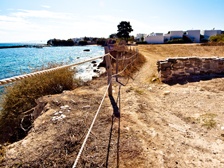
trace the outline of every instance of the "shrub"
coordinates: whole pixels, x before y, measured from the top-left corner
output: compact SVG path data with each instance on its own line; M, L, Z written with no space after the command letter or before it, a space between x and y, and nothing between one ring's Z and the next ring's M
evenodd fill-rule
M87 41L79 41L79 43L77 44L82 45L87 45L88 44Z
M173 39L166 42L169 44L178 44L185 43L185 41L181 38L176 38L178 39Z
M123 46L122 46L118 46L113 48L116 49L112 52L110 52L114 57L119 56L121 56L121 54L125 56L126 60L124 60L119 57L120 58L117 58L122 60L118 61L118 72L122 72L123 73L119 75L121 76L128 77L132 77L135 72L144 64L146 60L144 56L143 55L139 53L134 57L132 56L136 54L135 50L127 49L127 47L125 47L125 50ZM113 60L112 62L113 66L114 67L116 67L116 61ZM116 73L115 70L116 68L114 68L114 72L113 71L114 75ZM128 59L131 57L133 57L132 59Z
M136 44L149 44L145 41L138 41L140 42L136 42Z
M100 45L105 46L107 42L107 40L102 38L103 39L97 39L97 43L96 41L97 45Z
M208 128L206 129L211 129L216 127L217 124L214 118L218 115L211 113L207 113L202 115L201 115L199 119L198 119L200 123L201 121L202 125L202 126Z
M193 42L188 36L184 35L183 34L183 39L184 43L192 43Z
M68 90L73 88L74 84L74 80L73 78L74 74L74 70L68 69L62 69L48 73L49 74L44 74L37 76L28 78L14 83L13 85L6 87L5 91L3 95L2 105L2 109L0 113L0 143L8 141L9 142L13 142L18 140L26 136L27 132L23 130L20 126L22 119L26 116L24 112L36 106L36 99L45 95L61 93L64 90ZM28 123L29 127L32 123Z
M209 39L210 42L224 42L224 34L218 34L220 35L211 36Z

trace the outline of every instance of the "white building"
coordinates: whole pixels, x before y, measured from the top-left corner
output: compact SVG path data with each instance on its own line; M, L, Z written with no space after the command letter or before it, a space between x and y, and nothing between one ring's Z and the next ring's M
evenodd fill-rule
M171 36L169 35L171 34L164 34L164 42L165 42L169 41Z
M170 38L171 40L175 38L182 38L183 36L183 31L170 31Z
M192 42L196 43L200 43L200 30L187 30L186 35L186 36L192 40Z
M149 35L145 37L145 41L149 44L160 44L164 43L164 38L163 34L157 34L159 35L153 34L155 35Z
M155 33L153 32L149 34L152 36L159 36L164 34L162 33Z
M144 34L138 33L140 34L137 34L135 39L141 41L143 40L141 39L145 40L144 39L147 35L148 34Z
M220 30L205 30L201 31L201 34L204 35L204 39L208 40L210 36L214 36L215 35L221 34L222 31Z

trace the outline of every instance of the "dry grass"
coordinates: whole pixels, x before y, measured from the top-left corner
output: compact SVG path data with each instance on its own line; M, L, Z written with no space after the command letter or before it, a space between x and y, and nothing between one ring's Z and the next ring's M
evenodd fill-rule
M179 45L175 44L175 45L170 44L172 45L150 45L150 47L145 45L140 45L139 48L144 50L150 54L156 54L158 57L158 59L161 59L169 57L173 57L196 56L202 56L200 57L207 56L224 56L224 47L222 46L202 46L198 44Z
M4 146L0 146L0 162L3 161L5 153L5 147Z
M201 126L208 128L206 129L211 129L215 127L216 127L216 122L214 118L217 116L216 114L208 113L201 115L198 120L199 120L199 122L203 125Z
M192 56L203 57L210 57L215 56L224 57L224 46L203 46L199 44L163 44L161 45L138 45L139 50L143 53L150 62L151 68L150 66L151 75L148 76L148 80L151 84L153 78L158 78L158 75L157 68L156 64L158 60L165 60L166 58L175 57L188 57Z
M67 90L72 89L74 85L74 81L73 77L74 75L74 71L69 69L63 69L49 73L29 78L16 82L12 85L6 87L5 92L3 95L2 108L0 118L0 136L5 138L1 138L0 143L8 141L11 142L16 141L26 135L25 131L21 129L20 124L21 120L26 116L25 112L36 106L35 100L40 97L46 95L61 93L63 90ZM30 125L30 119L28 119L27 125Z
M129 48L123 46L122 45L120 49L118 46L115 46L113 51L111 53L115 58L118 57L118 73L121 72L123 73L119 74L120 76L127 77L132 77L135 72L139 70L140 67L144 64L146 60L144 56L140 53L137 52L136 49L132 48L127 49ZM116 74L116 62L114 59L112 62L114 68L113 69L113 73Z

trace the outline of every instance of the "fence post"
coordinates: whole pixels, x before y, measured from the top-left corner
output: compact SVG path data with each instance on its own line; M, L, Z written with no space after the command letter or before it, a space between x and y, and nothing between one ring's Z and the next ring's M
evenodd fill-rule
M105 56L106 66L106 68L108 76L108 84L110 84L109 88L108 89L108 95L111 96L112 96L112 67L111 62L110 55L106 55L108 56ZM107 49L106 51L108 51Z
M116 57L116 74L118 74L118 64L119 54L117 52ZM116 81L118 81L118 75L116 75Z

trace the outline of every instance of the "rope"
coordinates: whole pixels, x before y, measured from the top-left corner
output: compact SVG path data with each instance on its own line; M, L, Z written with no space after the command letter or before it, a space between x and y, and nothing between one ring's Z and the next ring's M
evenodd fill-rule
M113 77L117 76L125 71L129 65L130 65L138 58L135 58L132 62L125 66L125 68L121 71L116 74L112 75L112 77Z
M100 104L96 113L89 129L83 142L78 154L74 163L72 167L72 168L76 168L77 165L80 158L82 152L89 136L90 134L96 119L103 103L105 99L106 95L107 92L111 84L112 79L111 81L110 79L110 81L105 92ZM116 74L112 75L112 77L116 76L122 73L126 70L128 66L132 64L136 59L133 60L133 61L126 66L125 67L123 70ZM109 53L104 56L108 55L112 58L115 59L110 53ZM135 54L129 58L127 59L129 59L137 55L138 54ZM120 107L120 94L119 96L119 109ZM121 86L122 85L120 85L119 90ZM122 60L124 60L123 58ZM119 160L118 161L119 163Z
M1 80L0 81L0 85L3 85L13 82L24 79L30 77L36 76L42 74L51 72L61 69L68 68L74 66L75 66L88 62L95 60L99 58L101 58L106 56L109 54L105 54L105 55L92 58L92 59L85 60L80 62L68 65L66 65L62 66L49 69L36 72L31 73L29 74L21 75L9 78L8 78Z
M85 145L90 134L94 124L99 112L104 101L108 90L110 85L111 85L111 81L110 81L105 92L100 104L96 113L93 120L91 125L88 131L88 133L87 133L82 145L75 161L72 168L75 168L78 162L80 157Z
M128 60L132 58L137 55L137 53L131 56L131 57L120 59L116 59L115 57L110 54L109 55L112 59L120 61L124 60Z

